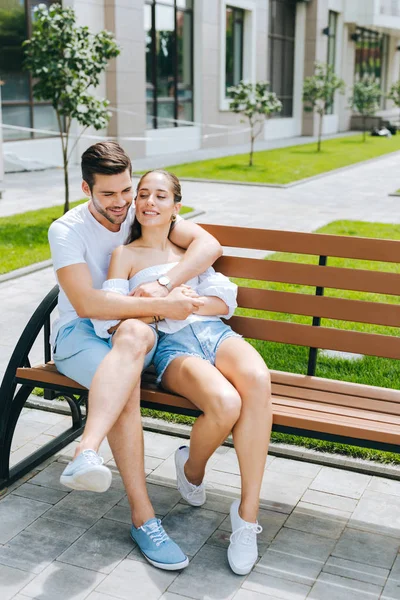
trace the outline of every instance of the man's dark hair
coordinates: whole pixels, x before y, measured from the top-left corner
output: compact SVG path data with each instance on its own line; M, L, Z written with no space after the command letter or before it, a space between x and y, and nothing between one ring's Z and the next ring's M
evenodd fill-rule
M81 161L82 178L89 186L91 191L94 184L96 174L112 175L121 173L127 170L132 174L132 167L130 159L123 149L117 142L111 141L97 143L91 146L83 153Z

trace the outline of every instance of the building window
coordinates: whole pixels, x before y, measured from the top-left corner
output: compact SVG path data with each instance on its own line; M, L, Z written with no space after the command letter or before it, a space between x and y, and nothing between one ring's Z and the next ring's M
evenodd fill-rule
M389 36L381 33L363 28L357 28L356 33L354 37L356 42L355 73L355 80L357 81L367 74L375 77L381 86L382 92L381 108L385 108L385 95L387 84L387 65Z
M285 117L291 117L293 113L294 66L295 40L296 8L296 0L270 0L269 37L269 79L271 86L271 90L277 94L282 103L282 111L276 116Z
M147 114L147 128L152 129L179 126L176 120L193 121L193 0L146 0L144 16L144 24L146 36L146 92Z
M229 96L228 88L237 85L243 78L243 52L244 30L244 16L245 10L228 6L226 8L226 49L225 74L226 96Z
M333 11L329 11L328 32L328 40L327 63L335 70L336 68L336 47L337 31L338 13ZM326 107L326 114L334 114L334 101Z
M33 24L35 7L40 4L51 5L54 0L0 0L0 78L4 83L1 88L2 100L2 119L4 124L24 127L58 131L56 116L53 107L48 103L35 101L33 89L33 83L30 74L22 68L24 54L21 43L30 36ZM3 129L4 140L30 139L40 137L44 135L31 132L16 130Z

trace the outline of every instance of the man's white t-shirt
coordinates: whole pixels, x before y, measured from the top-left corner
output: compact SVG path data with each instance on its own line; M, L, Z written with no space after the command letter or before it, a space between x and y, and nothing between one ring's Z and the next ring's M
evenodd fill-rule
M126 220L122 223L118 232L110 231L96 220L88 209L89 201L75 207L53 223L49 229L48 235L56 278L58 269L75 264L86 263L90 271L94 289L101 289L104 282L107 278L107 273L111 255L115 248L125 243L134 217L134 209L133 204L129 210ZM60 287L58 303L59 317L54 323L52 329L51 342L53 347L60 327L79 317L62 288Z

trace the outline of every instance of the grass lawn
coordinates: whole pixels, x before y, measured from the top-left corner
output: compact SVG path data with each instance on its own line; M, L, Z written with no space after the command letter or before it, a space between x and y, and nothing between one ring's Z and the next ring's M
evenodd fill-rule
M13 270L30 265L34 263L43 261L50 258L50 251L47 238L47 231L52 222L62 215L63 205L37 210L0 218L0 274L4 274ZM183 206L179 214L184 214L194 210L190 207ZM70 204L71 208L81 203L87 201L84 199Z
M248 167L248 154L239 155L178 165L174 165L167 168L179 177L188 177L232 181L284 184L292 182L383 155L400 149L400 135L393 136L389 139L378 137L367 137L365 144L362 140L361 133L353 136L327 140L322 142L322 151L318 153L316 143L258 152L254 154L254 167Z
M398 361L366 356L360 360L354 361L327 357L320 354L317 365L316 375L322 377L368 384L396 389L400 389L400 371ZM307 370L308 348L255 340L249 340L260 353L271 369L280 370L305 374ZM299 445L327 452L344 454L387 463L394 462L400 464L400 455L328 442L275 433L271 436L273 441ZM400 225L393 225L348 221L338 221L316 230L320 233L394 239L400 239ZM329 266L355 267L374 270L385 269L385 271L400 273L400 265L368 261L328 258ZM384 334L393 333L398 336L400 331L393 328L357 323L351 323L321 319L321 326L353 329L359 331ZM396 296L385 296L360 292L325 290L325 296L338 296L352 299L400 303L400 298ZM236 282L249 287L258 287L282 291L296 291L304 293L315 294L315 288L304 286L262 282L241 279ZM238 309L236 314L251 315L261 318L276 319L301 323L311 323L311 317L244 309ZM267 260L294 260L317 265L317 257L276 253L268 256ZM147 410L144 414L177 422L192 423L190 417L163 414Z

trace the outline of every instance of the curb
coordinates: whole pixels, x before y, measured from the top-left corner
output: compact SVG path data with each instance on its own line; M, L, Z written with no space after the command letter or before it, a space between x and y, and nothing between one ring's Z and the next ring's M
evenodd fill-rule
M377 161L382 160L392 155L400 154L400 150L395 150L397 151L390 152L377 157L357 162L356 163L321 173L316 175L301 179L285 184L279 184L256 182L250 182L226 180L207 179L184 177L179 177L180 181L186 181L191 182L233 185L250 186L283 189L287 189L308 183L332 175L336 175L351 169ZM388 194L391 195L398 195L396 194Z
M298 446L271 442L268 453L272 456L337 468L372 476L384 477L389 479L400 480L400 466L388 465L362 459L351 458L347 456L330 454ZM143 430L186 439L190 438L191 429L189 425L168 422L161 419L149 417L142 417ZM31 394L24 407L70 416L70 410L67 401L57 401L57 406L54 406L53 401L46 400ZM233 441L230 435L223 445L233 447Z
M44 261L30 265L11 271L0 276L0 284L7 281L19 278L44 269L51 267L53 263L51 259L49 259ZM181 216L187 220L200 216L206 212L203 210L194 210Z

